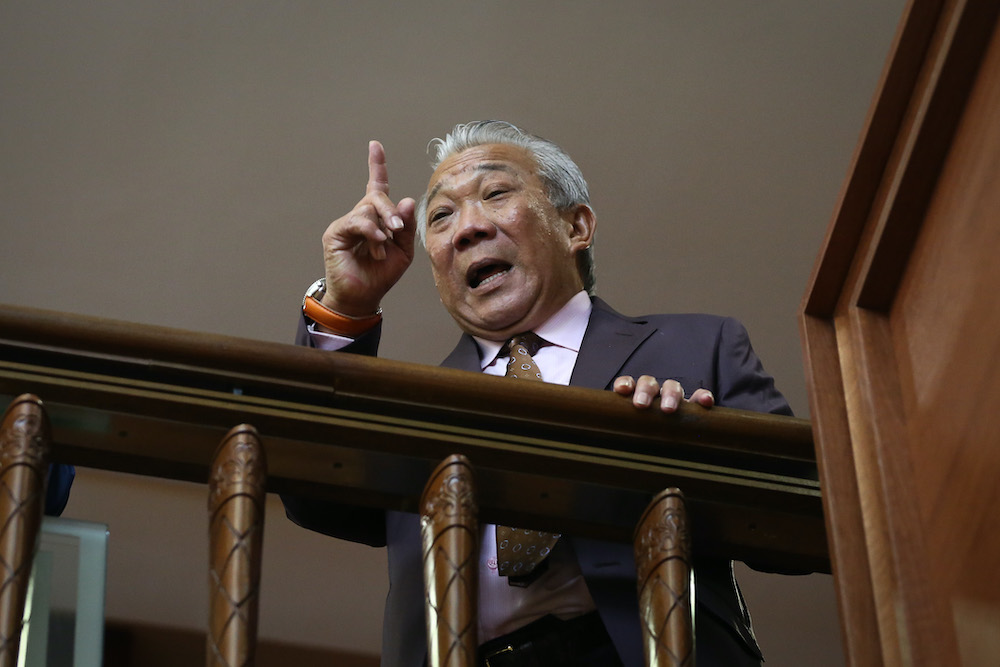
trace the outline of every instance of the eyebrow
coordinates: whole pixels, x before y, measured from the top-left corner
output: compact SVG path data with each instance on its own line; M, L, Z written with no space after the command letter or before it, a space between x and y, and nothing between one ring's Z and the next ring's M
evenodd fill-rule
M508 164L501 162L483 162L475 166L475 171L479 172L500 171L516 175L516 171ZM427 196L427 202L430 202L438 193L442 187L442 183L440 180L431 190Z

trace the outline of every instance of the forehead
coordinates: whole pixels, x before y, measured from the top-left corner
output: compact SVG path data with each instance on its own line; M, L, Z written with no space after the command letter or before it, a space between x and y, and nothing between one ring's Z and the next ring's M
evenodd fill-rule
M538 178L536 162L524 148L508 144L486 144L469 148L447 158L440 163L432 175L428 184L428 199L432 198L443 188L449 188L468 180L477 178L483 174L494 172L508 173L527 181Z

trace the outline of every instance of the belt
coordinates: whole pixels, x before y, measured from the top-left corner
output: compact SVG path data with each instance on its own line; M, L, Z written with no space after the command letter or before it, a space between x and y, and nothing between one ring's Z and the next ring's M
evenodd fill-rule
M552 667L573 662L598 649L606 648L613 652L610 638L597 611L593 611L578 617L563 621L552 615L548 615L508 634L486 642L479 649L479 666L486 667Z

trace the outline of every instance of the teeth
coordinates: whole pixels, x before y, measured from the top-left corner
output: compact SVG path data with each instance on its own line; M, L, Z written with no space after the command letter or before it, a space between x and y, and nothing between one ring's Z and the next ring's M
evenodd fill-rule
M495 279L501 276L506 274L510 270L509 268L494 274L492 274L481 281L477 287L480 287L487 284L491 282Z

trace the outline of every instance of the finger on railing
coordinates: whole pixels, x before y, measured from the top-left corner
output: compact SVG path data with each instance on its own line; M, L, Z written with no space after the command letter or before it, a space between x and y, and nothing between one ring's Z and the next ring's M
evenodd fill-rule
M0 560L3 566L3 581L0 587L0 667L12 667L17 664L21 627L32 564L44 507L44 490L50 433L49 421L41 401L35 395L23 394L12 401L0 421L0 545Z
M433 667L472 667L476 664L477 638L477 593L479 533L474 479L469 461L463 456L453 454L436 467L424 489L420 503L428 648L428 666Z
M690 540L683 494L677 488L669 488L659 493L647 507L636 528L634 539L637 573L637 583L645 659L647 667L692 667L695 663L694 647L693 586L691 573Z
M256 643L267 467L265 453L255 429L247 424L234 427L224 438L216 451L210 474L208 507L210 516L209 627L207 642L207 666L212 667L245 667L254 663Z

